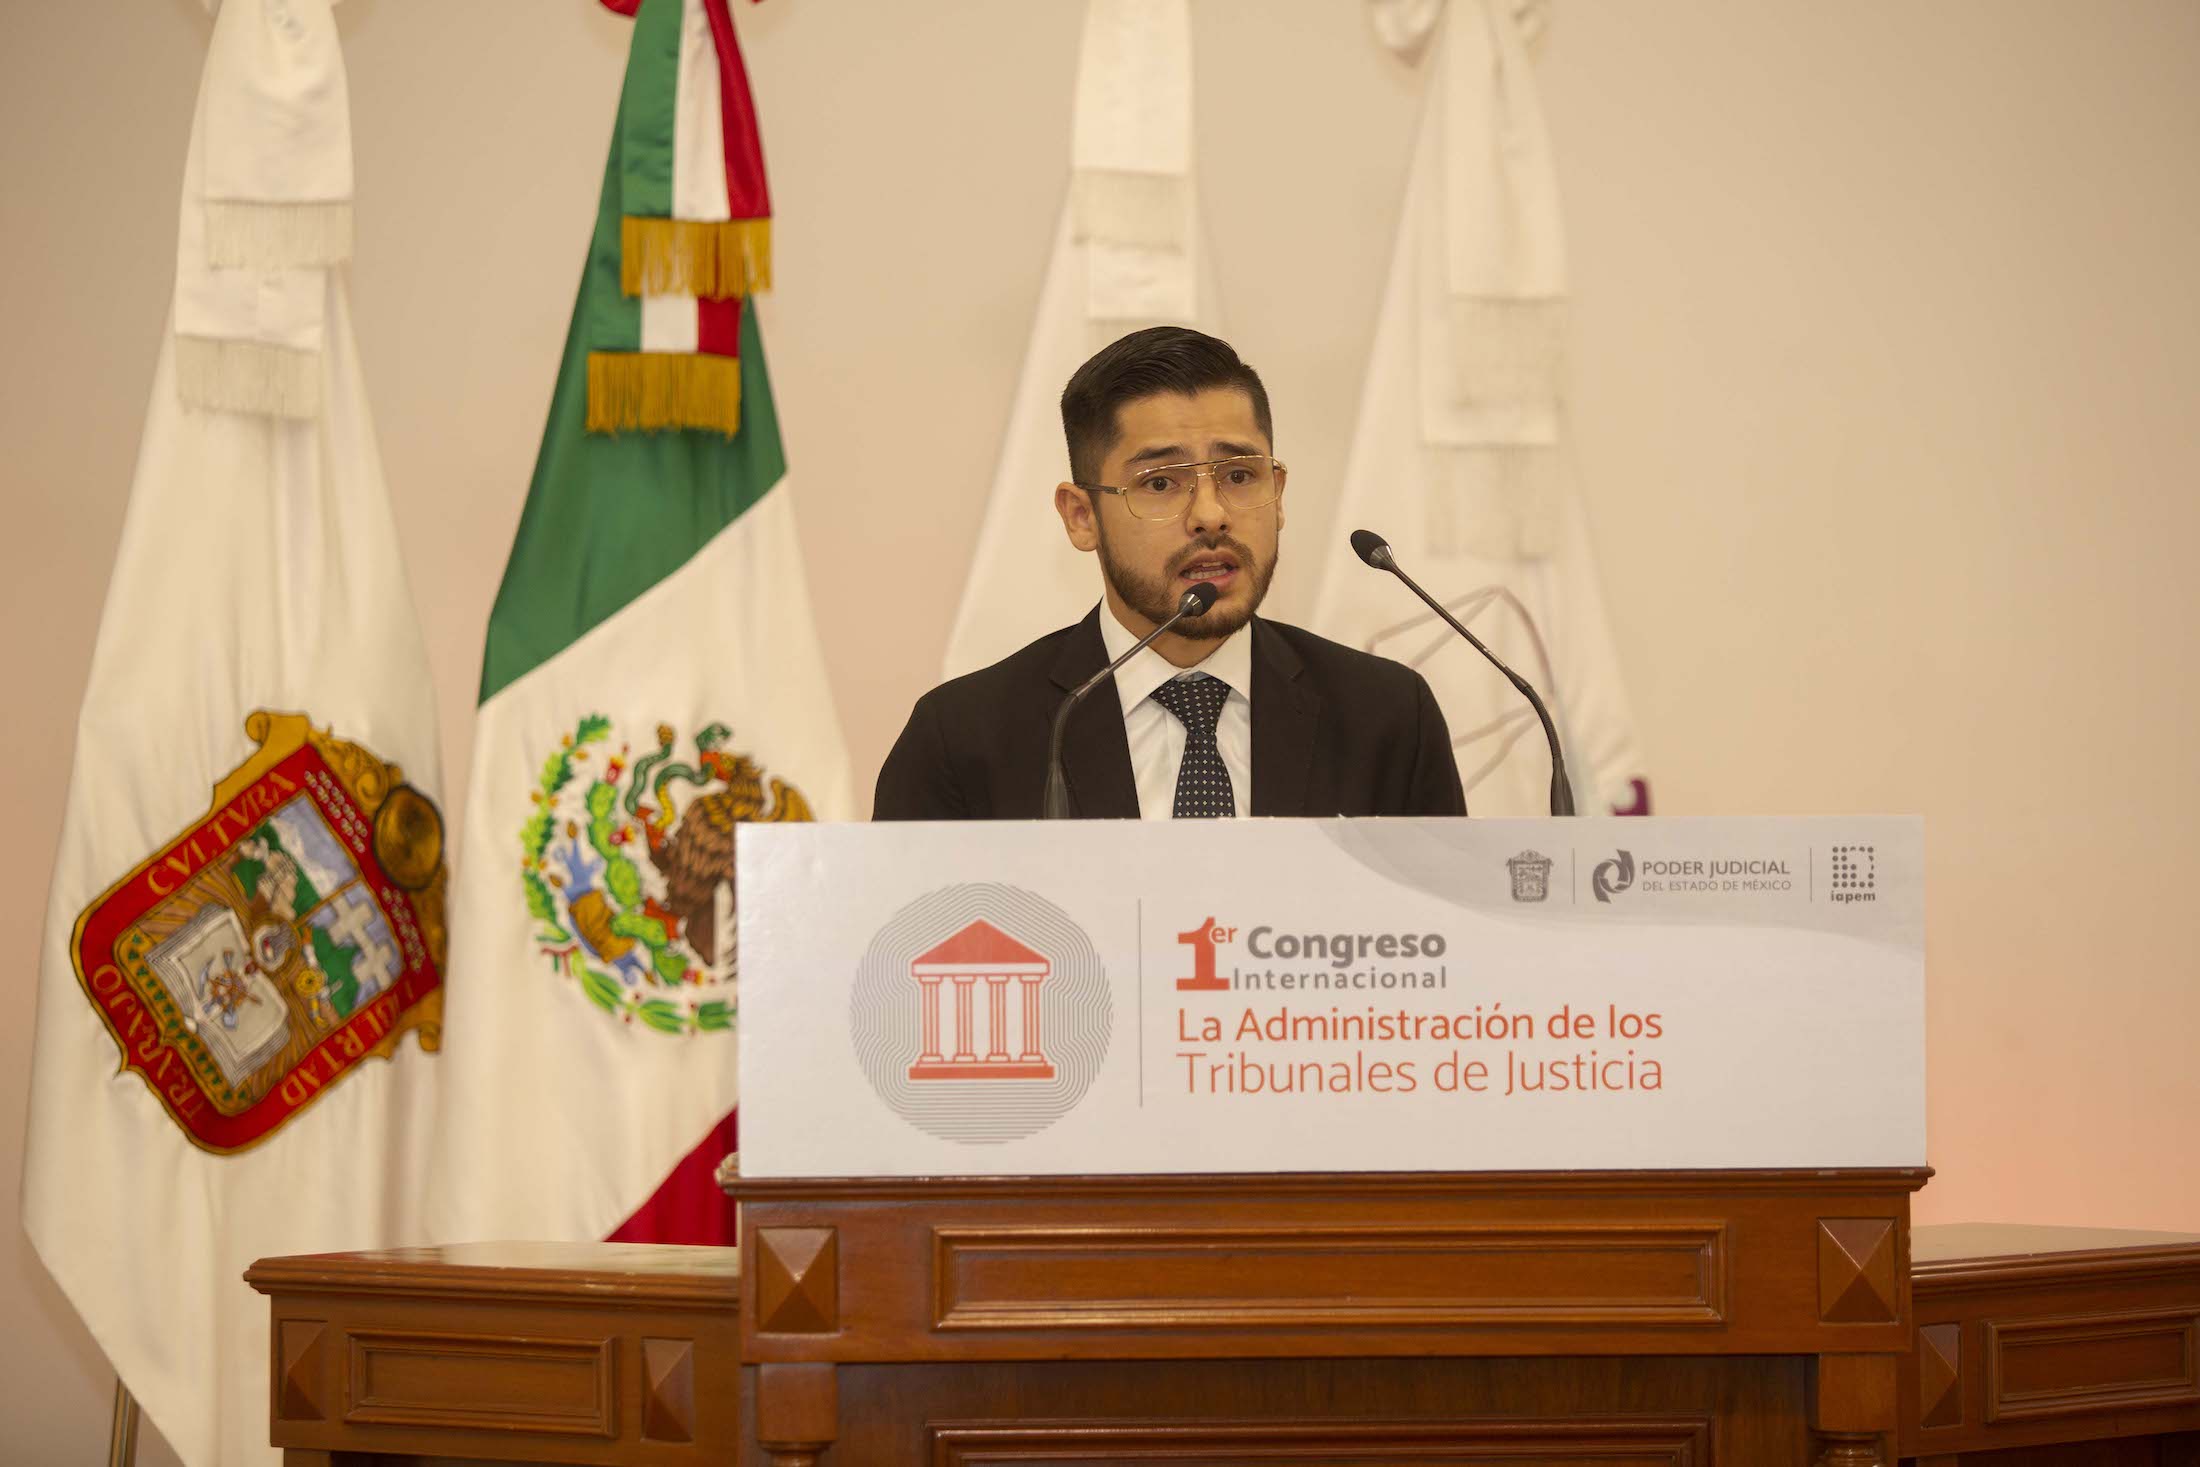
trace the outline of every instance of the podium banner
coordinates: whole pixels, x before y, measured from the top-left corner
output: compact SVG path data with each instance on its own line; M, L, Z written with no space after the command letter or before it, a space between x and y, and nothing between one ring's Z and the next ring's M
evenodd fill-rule
M1908 816L1800 819L1290 820L907 823L743 827L738 842L739 1019L745 1177L952 1176L1082 1173L1896 1167L1925 1164L1922 821Z

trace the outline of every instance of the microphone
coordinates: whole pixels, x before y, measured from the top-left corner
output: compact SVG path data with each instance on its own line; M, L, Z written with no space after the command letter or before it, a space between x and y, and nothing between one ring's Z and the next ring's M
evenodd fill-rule
M1552 770L1549 801L1552 816L1571 816L1575 814L1571 787L1566 775L1560 742L1546 706L1533 687L1500 659L1461 622L1399 567L1388 543L1378 534L1361 528L1350 535L1351 547L1367 565L1393 574L1505 676L1533 708L1540 721L1548 743Z
M1139 652L1187 617L1201 615L1211 608L1219 595L1213 584L1195 584L1182 595L1174 614L1156 627L1121 656L1075 689L1059 708L1052 723L1042 819L1070 819L1069 798L1062 762L1062 747L1069 713L1097 686L1108 679Z

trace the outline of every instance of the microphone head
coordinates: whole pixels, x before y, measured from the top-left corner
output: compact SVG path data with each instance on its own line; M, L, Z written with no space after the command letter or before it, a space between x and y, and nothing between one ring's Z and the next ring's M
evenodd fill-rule
M1350 544L1360 559L1372 567L1386 570L1394 568L1394 562L1390 547L1384 538L1372 531L1365 529L1357 529L1350 535Z
M1193 586L1185 592L1179 603L1180 614L1194 616L1203 614L1211 608L1219 594L1212 584L1201 583Z

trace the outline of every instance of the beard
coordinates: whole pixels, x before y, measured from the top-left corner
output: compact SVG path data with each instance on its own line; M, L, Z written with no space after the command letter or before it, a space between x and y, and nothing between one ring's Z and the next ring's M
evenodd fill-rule
M1236 557L1240 573L1251 589L1243 605L1223 605L1179 623L1174 634L1189 640L1222 640L1247 625L1266 596L1280 553L1263 565L1243 542L1224 534L1190 542L1171 558L1159 576L1148 576L1118 560L1113 552L1103 520L1100 525L1098 553L1105 578L1125 605L1156 626L1175 615L1182 594L1174 589L1175 579L1184 567L1200 555L1226 549Z

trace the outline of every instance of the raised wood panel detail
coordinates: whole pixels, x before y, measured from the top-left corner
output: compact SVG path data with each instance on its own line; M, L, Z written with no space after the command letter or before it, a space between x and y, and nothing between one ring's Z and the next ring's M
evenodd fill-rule
M278 1322L276 1358L277 1382L276 1417L288 1421L322 1421L328 1415L320 1396L324 1388L322 1345L328 1327L323 1320L289 1319Z
M828 1334L838 1331L838 1256L836 1228L764 1227L756 1231L757 1289L757 1329L763 1333Z
M685 1339L644 1338L640 1342L644 1392L640 1435L646 1441L686 1443L695 1439L695 1342Z
M615 1346L610 1338L563 1339L487 1334L355 1330L350 1333L346 1423L403 1427L514 1430L609 1438L617 1436Z
M2200 1404L2200 1314L2188 1309L1986 1321L1987 1421L2008 1421L2086 1412Z
M1919 1424L1925 1428L1960 1426L1963 1420L1963 1404L1961 1346L1962 1325L1958 1323L1938 1323L1919 1327L1916 1363L1919 1388Z
M1726 1320L1729 1261L1724 1225L1710 1222L1604 1225L1247 1228L1013 1227L934 1229L934 1323L942 1330L1158 1329L1510 1325L1714 1327Z
M1568 1420L1503 1420L1155 1423L1151 1422L1057 1422L1031 1426L948 1424L931 1426L931 1467L1102 1467L1106 1464L1160 1463L1191 1467L1239 1467L1248 1463L1289 1463L1296 1467L1358 1467L1371 1461L1409 1467L1706 1467L1710 1465L1710 1423L1704 1419L1589 1419Z
M1887 1324L1901 1317L1896 1224L1892 1218L1820 1218L1818 1227L1820 1319L1826 1323Z

